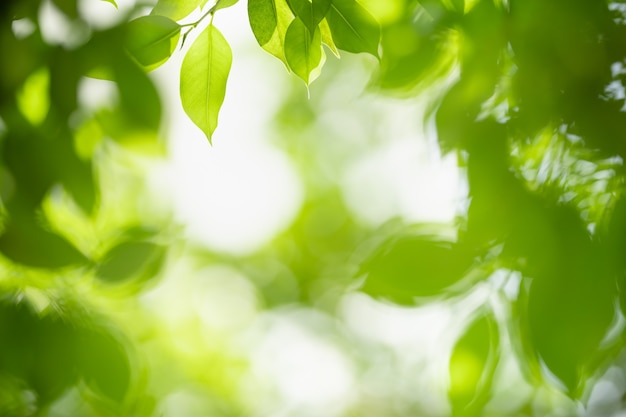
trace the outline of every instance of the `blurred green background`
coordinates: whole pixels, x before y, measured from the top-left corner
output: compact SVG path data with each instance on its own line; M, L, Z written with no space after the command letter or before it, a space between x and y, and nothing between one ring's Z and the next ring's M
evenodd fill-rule
M215 21L233 48L233 65L213 147L183 113L178 92L180 63L198 29L177 43L173 58L150 74L133 54L133 20L151 13L154 3L89 0L20 0L0 3L0 190L2 229L0 236L0 417L37 416L184 416L335 417L434 416L625 416L626 386L625 326L626 208L624 196L626 35L626 2L597 0L361 0L381 26L380 58L343 52L338 60L328 48L323 72L309 88L258 46L248 24L246 1L216 12ZM161 0L155 14L170 4L185 5L192 15L175 19L185 24L202 17L198 1Z

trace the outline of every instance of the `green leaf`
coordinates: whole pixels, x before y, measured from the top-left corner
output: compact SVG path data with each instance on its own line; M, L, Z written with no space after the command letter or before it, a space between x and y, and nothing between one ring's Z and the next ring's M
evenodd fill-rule
M285 57L284 50L286 32L294 17L286 1L287 0L249 0L248 7L248 13L251 27L256 38L262 48L282 61L288 69L290 68Z
M563 384L568 395L575 398L581 396L584 391L586 380L595 374L598 364L598 355L602 354L600 347L615 318L615 303L617 292L613 273L608 267L607 255L602 248L592 246L590 241L586 245L576 241L576 237L571 234L563 238L560 249L561 253L556 255L552 265L536 272L530 287L528 298L528 323L532 347L548 368ZM572 231L560 229L563 234Z
M320 29L322 39L322 43L327 46L338 59L340 56L339 52L333 40L331 31L327 21L327 19L323 19L320 23L319 27Z
M77 0L52 0L55 5L71 19L75 19L78 15L78 11Z
M20 111L29 122L36 126L41 124L45 119L50 108L49 88L50 84L50 75L47 68L41 68L29 76L24 83L22 87L18 92L17 97L17 104Z
M213 133L217 126L219 112L224 100L227 81L232 61L232 53L229 45L218 29L211 24L200 34L188 51L182 63L180 81L180 92L183 108L189 117L205 134L210 142Z
M450 242L436 240L428 236L400 236L389 240L381 245L377 250L362 266L362 273L367 273L367 277L362 290L373 296L382 297L401 304L413 304L416 297L428 297L442 294L448 288L463 278L471 266L473 259L469 253L457 245Z
M302 21L297 17L291 24L288 29L285 38L285 56L291 70L308 85L315 80L318 74L314 72L320 65L322 60L321 37L321 33L318 29L312 34Z
M186 17L200 6L201 0L159 0L153 9L150 15L157 15L164 16L176 21L180 20Z
M320 22L324 19L330 8L331 4L331 0L287 0L288 5L294 14L302 21L313 35Z
M336 46L340 49L354 53L367 52L378 58L378 47L380 39L380 28L378 23L369 12L354 0L332 0L331 7L326 17L332 33L332 37Z
M113 283L129 280L135 278L139 279L146 278L146 273L156 272L163 259L164 249L160 246L151 242L141 241L125 241L114 247L105 255L104 260L98 267L96 273L99 278L105 281Z
M457 342L450 358L449 367L450 383L448 393L454 416L472 416L479 415L480 411L489 399L491 384L499 356L499 340L496 323L490 315L484 315L473 322Z
M226 8L230 7L236 4L239 0L218 0L214 7L214 9L215 11Z
M35 219L25 215L14 215L11 219L0 238L0 250L2 254L14 262L32 267L53 269L86 263L86 258L69 242L62 237L45 229L35 221Z
M248 0L248 15L251 28L256 39L260 46L263 46L271 40L277 30L278 22L278 12L274 0Z
M101 1L107 2L111 4L112 4L117 10L118 6L115 0L103 0Z
M96 393L107 397L117 403L123 403L131 385L131 364L125 346L106 329L86 329L79 333L79 351L76 359L78 367L88 387Z
M125 41L125 47L133 58L147 71L151 71L167 61L174 51L177 45L181 28L177 23L166 17L155 15L143 16L128 23Z

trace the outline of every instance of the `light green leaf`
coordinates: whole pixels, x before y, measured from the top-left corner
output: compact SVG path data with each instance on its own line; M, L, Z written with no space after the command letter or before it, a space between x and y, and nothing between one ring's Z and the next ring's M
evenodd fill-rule
M326 19L323 19L319 25L320 30L322 39L322 43L328 47L337 58L341 58L339 52L333 40L332 35L330 28Z
M312 34L313 34L322 20L323 20L330 8L331 0L286 0L293 13L302 21Z
M125 41L125 47L133 58L148 71L153 70L168 60L176 48L180 34L180 27L177 23L166 17L155 15L149 15L133 20L128 23Z
M101 0L107 2L111 4L112 4L117 10L118 6L115 0Z
M282 61L289 70L289 66L284 53L286 31L293 20L294 16L285 0L249 0L249 14L251 26L256 36L262 35L261 39L257 38L262 48ZM268 7L272 7L273 18L269 16L269 26L261 32L257 32L263 20L268 18ZM255 4L254 8L262 8L263 14L256 10L253 16L250 16L250 4ZM268 31L273 25L272 21L276 21L276 27L271 33L271 37L267 41ZM261 7L260 3L264 3Z
M308 85L317 77L313 71L319 67L322 59L321 36L319 29L315 31L313 36L303 22L297 17L291 24L288 29L285 38L285 56L288 64L292 71Z
M218 0L214 7L213 8L215 11L218 10L230 7L237 3L240 0Z
M164 16L176 21L180 20L186 17L200 6L201 0L159 0L151 12L152 15L157 15Z
M276 6L273 0L248 0L248 15L251 28L256 39L260 46L263 46L271 40L277 29L278 23L278 18Z
M488 400L493 376L499 357L499 339L496 323L489 314L476 319L467 329L465 333L457 342L450 358L449 367L450 384L448 393L454 416L472 416L479 415L481 410Z
M371 14L354 0L332 0L332 4L329 12L326 18L332 33L332 37L336 46L340 49L354 53L366 52L378 57L378 47L380 39L380 27L378 23Z
M48 114L50 107L49 87L50 83L50 75L47 68L41 68L28 77L22 87L18 92L17 97L17 103L20 111L28 121L34 125L40 125L45 119Z
M232 54L230 46L218 29L211 24L200 34L188 51L182 63L180 81L180 92L183 108L192 121L204 132L210 142L213 133L217 127L219 111L224 101L227 81L232 61Z

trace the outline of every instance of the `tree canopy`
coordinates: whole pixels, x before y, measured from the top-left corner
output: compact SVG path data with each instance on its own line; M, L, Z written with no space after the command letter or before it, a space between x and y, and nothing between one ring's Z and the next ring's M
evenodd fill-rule
M86 0L20 0L0 3L0 200L2 204L0 250L0 416L44 416L266 415L262 399L243 401L241 379L255 368L238 354L234 335L205 342L197 322L185 322L186 338L198 344L181 348L173 340L182 328L167 329L145 305L149 292L169 287L173 275L212 264L224 268L214 288L254 293L268 313L293 305L310 307L310 326L330 340L353 346L354 363L364 381L387 352L345 330L337 308L343 295L356 291L393 305L414 308L442 304L463 313L444 369L448 409L434 411L409 398L386 406L364 394L338 415L607 415L621 411L594 403L603 381L624 396L624 316L626 312L626 196L624 192L626 145L625 78L626 74L626 2L585 0L248 0L244 8L235 0L161 0L118 8L115 21L100 27L85 18ZM180 54L180 106L210 142L231 140L220 136L219 122L234 54L220 27L220 14L246 11L250 30L259 47L283 63L285 80L295 76L312 91L337 88L328 81L339 73L346 57L358 54L370 75L369 94L425 101L424 124L434 126L440 153L455 156L468 184L466 203L453 224L391 222L374 230L352 216L337 185L322 176L323 147L343 138L318 139L326 134L315 122L321 104L301 91L287 95L275 121L283 145L302 166L307 197L294 222L266 247L248 256L236 257L185 244L174 221L167 214L143 209L137 199L145 193L143 166L168 153L162 130L162 99L149 73ZM96 78L113 89L115 100L102 106L87 105L80 97L81 85ZM196 406L172 414L164 400L190 385L199 390ZM514 396L503 392L510 365L522 376L513 389L532 391L510 407L501 404ZM57 37L47 37L43 9L52 8L60 17ZM179 297L192 298L193 288Z

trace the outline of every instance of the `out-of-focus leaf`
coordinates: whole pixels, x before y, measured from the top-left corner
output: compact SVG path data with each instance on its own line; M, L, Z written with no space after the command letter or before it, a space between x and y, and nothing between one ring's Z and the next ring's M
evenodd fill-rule
M18 93L17 98L18 107L26 119L34 125L39 125L43 122L47 115L50 107L49 86L50 79L48 70L45 68L41 68L29 76Z
M499 356L499 336L495 320L489 315L485 315L475 320L468 328L463 336L457 341L449 362L450 384L448 393L452 407L454 416L476 416L489 399L492 379L495 371Z
M572 229L576 230L575 225L565 224L559 229L564 236L559 251L554 258L552 268L545 268L545 273L536 272L529 291L528 302L528 320L532 346L551 372L564 384L568 395L579 398L583 391L586 379L594 374L597 363L594 359L615 315L614 309L617 292L613 275L606 261L606 254L584 236L585 230L579 227L579 233L572 233Z
M29 218L25 215L13 215L10 220L0 238L0 250L4 256L17 263L34 267L51 269L86 263L86 257L61 236L46 230L36 222L34 218Z
M70 18L75 19L78 15L77 0L52 0L54 4Z
M200 6L201 0L159 0L151 12L152 15L158 15L167 17L175 21L183 19L195 10Z
M291 70L308 85L314 81L317 75L315 71L320 65L322 60L321 37L321 33L318 29L312 34L302 21L297 17L291 24L288 29L285 38L285 56Z
M79 334L77 362L79 370L88 386L98 394L103 395L118 403L123 403L131 384L131 364L124 345L111 334L101 329L86 329Z
M103 261L97 268L97 277L107 282L116 283L129 280L135 278L139 279L144 278L144 275L154 272L159 268L163 260L164 250L161 246L150 242L142 241L125 241L114 247L106 254Z
M175 22L166 17L157 15L149 15L140 17L129 22L127 26L126 41L125 46L133 58L143 66L146 71L151 71L167 61L176 48L180 34L180 26Z
M184 110L192 121L204 132L210 142L218 122L218 114L225 98L226 86L232 62L232 54L230 46L219 30L210 24L196 39L184 58L181 69L180 84L180 94Z
M331 6L326 18L332 33L332 37L336 46L340 49L354 53L366 52L378 57L378 49L380 38L380 28L378 23L370 13L354 0L332 0Z
M295 16L297 16L313 35L317 29L319 24L325 17L331 6L331 0L287 0L287 2Z
M402 304L413 304L415 298L440 295L451 286L459 281L465 276L473 262L473 257L466 250L454 243L443 241L439 241L427 236L402 236L383 243L372 256L363 264L362 271L368 274L362 291L371 295L383 297Z
M129 59L119 58L113 64L114 74L120 96L120 103L124 112L121 116L129 127L155 133L159 131L161 116L161 105L159 96L153 83L147 75L133 62Z

